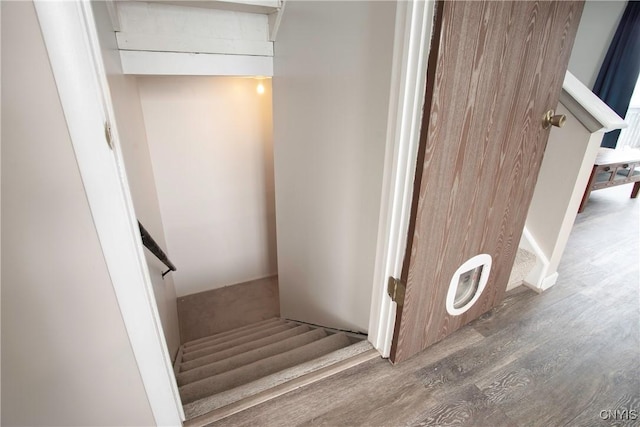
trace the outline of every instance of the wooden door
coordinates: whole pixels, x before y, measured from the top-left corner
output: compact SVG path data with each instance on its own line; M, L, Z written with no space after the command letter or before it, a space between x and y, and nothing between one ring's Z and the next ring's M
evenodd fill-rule
M545 112L556 107L583 6L582 1L445 1L438 3L427 77L428 81L407 249L401 278L406 284L405 304L397 310L391 360L395 363L405 360L489 310L502 300L523 228L549 133L541 124ZM460 265L473 256L485 253L493 258L487 284L477 302L462 315L450 315L444 306L451 279Z

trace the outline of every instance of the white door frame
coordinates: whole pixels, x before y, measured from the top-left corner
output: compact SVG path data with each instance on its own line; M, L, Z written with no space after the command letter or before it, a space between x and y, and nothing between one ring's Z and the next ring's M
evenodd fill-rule
M425 95L427 65L432 34L435 5L435 0L397 1L396 19L391 88L381 203L368 339L384 358L389 357L393 336L396 312L396 305L387 294L387 281L390 276L400 277L407 241L420 132Z
M34 2L72 142L94 221L125 325L155 420L158 425L180 425L185 418L161 325L139 233L119 142L117 126L114 116L91 7L87 0L77 2ZM387 277L400 275L405 251L425 91L427 62L432 32L435 0L410 0L397 3L393 64L382 195L369 331L369 339L385 358L389 356L395 320L396 306L386 294ZM107 147L104 132L105 121L110 124L113 142L113 151Z
M66 121L95 226L131 345L156 424L170 426L181 426L184 415L154 296L126 175L111 100L90 2L84 1L56 2L38 1L34 2ZM105 135L105 122L110 124L113 150L109 148Z

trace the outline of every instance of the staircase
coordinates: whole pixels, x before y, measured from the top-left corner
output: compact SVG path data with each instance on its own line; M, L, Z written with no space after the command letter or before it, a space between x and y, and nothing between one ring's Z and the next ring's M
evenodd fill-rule
M518 248L515 260L508 283L507 291L524 284L524 281L527 276L536 265L537 260L536 255L522 248Z
M356 365L379 355L367 341L355 335L302 324L278 318L274 318L186 343L180 347L174 368L186 417L185 426L198 426L205 425Z

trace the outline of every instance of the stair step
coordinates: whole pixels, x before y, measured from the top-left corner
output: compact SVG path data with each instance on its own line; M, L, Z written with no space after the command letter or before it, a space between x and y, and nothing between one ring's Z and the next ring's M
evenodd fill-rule
M210 339L184 348L184 354L187 354L193 351L234 340L241 337L252 334L279 326L290 324L287 321L278 319L277 321L257 324L255 324L250 328L244 328L239 331L221 336L216 335L209 337Z
M224 350L249 342L291 329L297 326L296 324L288 323L287 324L281 325L254 333L249 334L235 339L196 350L182 355L182 361L184 362L189 361Z
M179 388L183 404L187 404L223 391L231 389L296 365L315 359L351 344L349 339L345 334L339 333L321 339L290 351L263 359L241 367L188 384Z
M224 337L241 331L254 328L266 324L273 322L279 322L283 320L279 318L276 317L272 318L233 329L204 337L184 343L183 345L185 348L213 339L220 337Z
M518 248L512 270L508 282L507 290L512 289L522 284L524 280L535 266L537 261L536 255L522 248Z
M220 374L257 361L289 351L326 337L327 333L322 329L316 329L300 335L299 335L265 346L225 359L194 369L178 374L176 377L179 387L211 376Z
M206 356L190 361L182 363L179 367L179 372L187 372L205 365L229 358L243 353L249 351L295 336L308 332L311 329L305 325L301 325L276 334L265 337L261 339L243 344Z
M314 359L264 377L232 389L183 405L187 421L183 423L185 427L196 427L208 425L220 419L261 403L359 364L380 357L379 353L365 340L337 350Z

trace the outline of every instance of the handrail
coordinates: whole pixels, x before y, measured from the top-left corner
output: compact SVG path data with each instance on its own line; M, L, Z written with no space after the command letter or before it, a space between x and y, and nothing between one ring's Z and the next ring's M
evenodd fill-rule
M138 223L143 244L148 249L162 262L170 269L162 273L162 279L167 274L172 271L176 271L177 270L173 263L169 260L167 256L164 252L148 232L138 220Z

